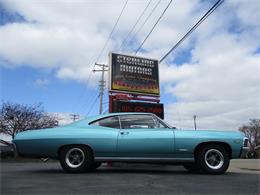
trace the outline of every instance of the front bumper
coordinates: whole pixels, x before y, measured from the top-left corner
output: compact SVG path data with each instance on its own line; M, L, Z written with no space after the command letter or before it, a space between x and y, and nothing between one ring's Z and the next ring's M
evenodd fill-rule
M242 147L241 150L240 154L240 158L247 158L247 154L249 150L249 147Z

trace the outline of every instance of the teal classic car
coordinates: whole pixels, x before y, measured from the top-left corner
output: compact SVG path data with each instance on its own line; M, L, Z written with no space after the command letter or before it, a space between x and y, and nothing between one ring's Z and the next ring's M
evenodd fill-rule
M195 172L201 172L211 174L221 174L225 173L229 166L230 159L240 158L243 150L247 149L247 140L242 133L235 131L179 130L171 126L153 114L147 113L113 113L90 118L79 121L66 126L48 129L26 131L17 134L13 140L17 153L22 156L27 157L50 158L59 160L62 167L65 171L74 173L93 170L100 166L102 162L134 162L157 163L165 163L183 165L188 171Z

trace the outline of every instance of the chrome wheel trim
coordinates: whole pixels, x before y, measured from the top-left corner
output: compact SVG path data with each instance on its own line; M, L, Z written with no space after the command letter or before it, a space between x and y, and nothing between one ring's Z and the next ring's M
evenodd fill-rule
M72 148L66 153L65 160L66 164L70 167L72 168L76 168L80 167L83 163L85 159L85 155L83 150L79 148Z
M223 155L219 150L215 149L209 149L205 154L204 158L206 165L210 168L215 170L219 169L223 166L224 162L224 157Z

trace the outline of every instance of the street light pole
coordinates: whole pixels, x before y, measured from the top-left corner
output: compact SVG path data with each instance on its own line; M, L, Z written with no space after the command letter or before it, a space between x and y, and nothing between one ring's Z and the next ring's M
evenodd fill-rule
M197 130L196 119L197 116L195 115L193 115L194 125L195 130Z

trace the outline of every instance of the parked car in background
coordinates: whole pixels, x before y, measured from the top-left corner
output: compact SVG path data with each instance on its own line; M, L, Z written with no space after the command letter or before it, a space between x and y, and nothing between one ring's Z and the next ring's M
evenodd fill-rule
M11 144L12 143L8 144L4 142L0 142L0 155L1 159L11 158L14 157L14 153L15 155L13 145Z
M210 174L221 174L225 173L229 166L230 159L240 158L243 150L247 149L247 140L241 132L233 131L177 130L153 114L145 113L112 113L82 120L66 126L48 129L34 130L18 133L13 140L18 154L22 156L28 157L47 158L58 159L62 167L65 171L74 173L92 170L98 168L102 162L136 162L181 164L189 171L199 171Z

